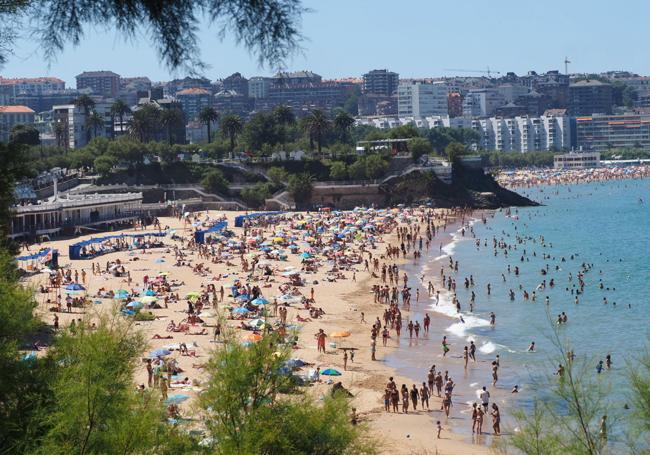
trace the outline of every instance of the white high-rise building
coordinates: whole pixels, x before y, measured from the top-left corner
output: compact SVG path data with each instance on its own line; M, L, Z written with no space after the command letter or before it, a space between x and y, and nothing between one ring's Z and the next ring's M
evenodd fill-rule
M269 89L271 85L271 79L264 77L253 77L248 80L248 97L255 99L262 99L267 98Z
M473 117L488 117L494 114L496 109L506 104L504 96L495 89L479 89L469 91L465 96L463 102L463 115Z
M398 115L401 117L410 117L421 118L434 115L448 115L448 99L449 87L443 82L427 83L416 81L401 81L398 87Z
M472 129L478 133L479 139L475 145L479 150L527 153L531 151L568 150L571 146L571 123L565 109L552 109L547 111L540 117L518 116L510 118L492 117L483 118L436 116L428 116L421 118L411 116L405 117L369 117L356 119L358 125L370 125L382 129L394 128L403 125L411 124L419 128L465 128Z

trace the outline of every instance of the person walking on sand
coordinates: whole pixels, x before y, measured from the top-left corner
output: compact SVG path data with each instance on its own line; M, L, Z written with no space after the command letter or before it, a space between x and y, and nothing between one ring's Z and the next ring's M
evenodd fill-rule
M347 350L345 350L344 353L343 358L344 370L347 371L347 365L348 357Z
M417 409L417 405L419 401L419 392L417 387L416 384L413 384L412 388L410 391L410 395L413 408L414 411L418 410Z
M419 391L420 394L421 404L423 411L426 404L426 408L428 412L429 408L429 400L430 392L428 387L426 383L424 381Z
M402 407L403 413L407 414L408 413L409 403L409 391L406 385L404 383L401 388L402 403Z
M327 336L324 332L323 329L319 329L318 333L314 334L317 340L317 347L319 354L320 352L325 353L325 343Z

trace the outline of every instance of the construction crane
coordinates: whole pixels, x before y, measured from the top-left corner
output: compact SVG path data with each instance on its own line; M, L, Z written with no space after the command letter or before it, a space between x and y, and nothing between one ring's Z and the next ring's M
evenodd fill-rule
M487 70L464 69L443 69L443 71L455 72L470 73L478 73L487 74L487 77L490 78L492 74L500 75L502 73L498 71L494 71L490 70L489 66L485 69Z
M565 66L565 74L569 75L568 74L568 64L572 62L565 56L564 64Z

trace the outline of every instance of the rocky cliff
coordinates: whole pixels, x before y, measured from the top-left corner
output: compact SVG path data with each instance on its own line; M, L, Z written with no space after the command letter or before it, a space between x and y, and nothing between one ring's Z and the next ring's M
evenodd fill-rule
M386 198L386 205L393 205L401 203L429 202L436 207L465 207L489 209L511 206L538 206L538 203L500 186L491 175L485 173L480 169L471 169L459 165L454 167L453 184L448 185L440 181L432 172L415 171L392 179L382 185L381 189Z

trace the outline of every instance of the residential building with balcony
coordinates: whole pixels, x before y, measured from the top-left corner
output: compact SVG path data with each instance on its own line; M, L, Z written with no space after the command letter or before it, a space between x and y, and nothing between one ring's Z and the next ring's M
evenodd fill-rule
M385 69L381 69L379 70L373 70L363 75L363 80L361 90L363 94L369 94L385 96L391 96L396 94L399 83L399 74Z
M613 103L613 92L611 84L605 83L595 80L583 80L569 85L569 108L571 115L578 116L588 116L594 114L611 114Z
M603 152L615 148L636 148L650 150L650 115L629 114L621 115L599 115L595 114L590 116L583 116L575 118L576 140L576 146L584 150Z
M211 93L209 90L201 88L189 88L178 91L176 97L180 103L185 114L188 120L192 120L196 119L201 110L207 107L211 107L213 104L213 98Z
M417 81L401 81L398 87L398 116L403 117L408 117L421 118L434 115L448 115L448 100L449 88L446 83L442 82L429 83Z
M100 71L90 71L84 72L76 76L76 87L78 90L91 89L93 94L108 97L114 98L118 96L120 88L120 75L117 74L111 71L102 70Z

